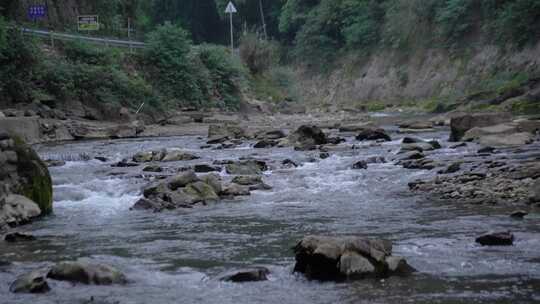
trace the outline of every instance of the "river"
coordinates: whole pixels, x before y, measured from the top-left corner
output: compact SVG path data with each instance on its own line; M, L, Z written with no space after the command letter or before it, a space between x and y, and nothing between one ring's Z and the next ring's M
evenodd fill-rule
M54 185L54 215L18 229L34 234L38 241L4 246L0 250L0 260L14 261L14 266L0 270L0 303L130 303L433 303L540 303L540 218L534 216L521 221L510 218L504 207L469 206L458 203L444 204L429 197L410 193L407 183L436 173L404 169L391 163L369 165L368 170L351 170L351 165L358 160L380 155L391 158L400 146L398 140L378 145L360 144L358 149L332 153L330 158L320 160L316 152L297 152L289 148L252 150L247 142L240 148L225 150L200 150L206 139L194 137L163 138L80 142L38 146L37 151L44 158L70 159L65 166L50 169ZM275 168L265 173L264 180L274 188L269 191L254 191L250 197L192 209L156 213L130 210L147 181L139 168L112 168L111 165L140 151L178 146L203 158L198 160L166 165L181 166L251 156L266 160L272 165L288 158L303 163L298 168L286 169ZM389 239L395 243L394 254L404 256L419 272L411 276L340 283L320 283L292 273L295 258L291 249L306 234L324 234L333 235L358 234ZM131 283L124 286L88 286L50 281L52 291L43 295L26 295L9 293L9 284L20 274L61 261L85 259L113 265L125 273ZM242 284L219 282L216 278L221 272L253 265L263 265L271 270L270 281ZM517 236L513 247L482 247L474 243L475 237L490 230L510 230ZM448 146L446 129L421 136L440 139L443 146ZM434 152L433 158L443 158L452 153L467 153L467 150L440 149ZM80 155L108 157L108 162L80 159Z

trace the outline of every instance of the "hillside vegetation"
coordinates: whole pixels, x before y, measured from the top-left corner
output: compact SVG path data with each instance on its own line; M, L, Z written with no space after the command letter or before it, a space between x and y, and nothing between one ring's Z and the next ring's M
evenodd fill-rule
M235 110L244 95L266 101L302 100L326 106L333 104L362 104L374 109L382 108L388 103L414 104L426 109L450 109L448 105L467 95L486 91L493 95L509 89L526 86L540 76L539 52L540 28L540 0L234 0L238 10L234 22L241 60L231 59L225 48L207 43L226 45L228 41L228 19L224 12L228 0L116 0L104 1L70 0L66 2L75 10L64 10L57 0L48 0L49 16L34 25L68 31L75 30L74 20L77 14L99 14L102 28L98 35L126 37L128 20L134 29L133 36L148 42L150 47L141 54L131 54L115 50L101 50L80 44L62 46L57 56L39 59L43 54L29 43L7 35L9 43L25 48L18 60L10 59L4 73L19 62L33 71L16 71L17 77L0 93L14 101L30 100L32 95L72 98L60 88L50 89L64 79L71 95L86 97L92 96L102 102L139 103L141 98L156 107L171 105L206 107L216 106ZM7 19L25 23L25 9L31 1L5 1L3 14ZM71 58L72 48L83 52L84 58L92 58L87 52L99 54L100 62L80 62ZM85 81L81 84L74 75L82 71L91 80L95 75L108 74L108 80ZM35 83L34 88L20 89L20 83Z

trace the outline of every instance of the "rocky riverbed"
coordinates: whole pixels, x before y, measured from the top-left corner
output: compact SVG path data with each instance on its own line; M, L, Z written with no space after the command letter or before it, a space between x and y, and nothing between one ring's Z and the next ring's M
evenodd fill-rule
M339 116L295 116L252 119L250 123L227 125L208 123L191 130L195 135L71 142L73 143L34 146L41 157L49 161L54 190L54 214L8 231L27 233L34 237L12 236L13 242L0 242L0 294L7 303L169 303L181 301L185 303L384 303L408 301L416 303L534 303L539 301L540 257L538 194L540 144L533 128L526 143L510 146L486 146L481 132L468 143L450 142L451 129L438 119L385 116L378 118ZM502 117L487 120L488 126L511 123L514 129L497 127L496 131L520 133L533 122L511 122ZM475 125L468 120L464 133L476 127L485 128L486 124ZM510 242L512 246L481 246ZM322 283L316 280L329 278L336 282ZM24 293L29 288L45 294ZM485 237L488 232L505 232Z

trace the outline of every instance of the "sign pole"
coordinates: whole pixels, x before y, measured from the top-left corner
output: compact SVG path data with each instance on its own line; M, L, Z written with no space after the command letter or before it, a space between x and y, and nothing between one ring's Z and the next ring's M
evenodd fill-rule
M231 56L234 56L234 40L233 21L233 14L238 12L237 11L237 10L233 3L230 1L227 6L225 12L229 14L230 23L230 27L231 45Z
M234 54L234 37L233 28L233 24L232 20L233 16L232 11L230 14L229 12L230 18L230 27L231 43L231 54Z

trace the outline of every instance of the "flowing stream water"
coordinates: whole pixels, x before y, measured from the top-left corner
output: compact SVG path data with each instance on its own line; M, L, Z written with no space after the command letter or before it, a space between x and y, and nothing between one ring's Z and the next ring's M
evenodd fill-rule
M351 170L352 163L370 156L392 156L399 148L399 140L379 145L360 144L360 149L334 153L327 159L309 162L317 153L294 151L290 148L252 150L247 143L239 148L228 150L199 150L205 139L194 137L165 138L80 142L36 147L43 158L62 158L83 154L109 157L109 162L74 160L63 166L50 169L54 185L54 215L18 229L34 234L38 241L0 247L0 259L14 262L13 266L0 270L0 303L284 303L540 303L540 218L534 216L520 221L511 219L504 207L469 206L460 203L444 204L425 196L409 193L407 183L434 174L426 171L408 170L392 164L370 164L368 170ZM249 197L192 209L156 213L130 210L147 181L141 178L141 168L111 168L111 164L141 151L169 147L180 147L201 156L199 160L174 164L180 166L251 156L277 163L287 158L303 162L299 168L275 169L265 173L264 180L274 188L269 191L256 191ZM295 260L291 248L304 236L309 234L345 235L358 234L389 239L394 242L394 254L404 256L419 272L411 276L338 283L312 282L292 272ZM20 274L61 261L85 259L113 265L125 273L131 283L124 286L88 286L50 281L52 291L43 295L26 295L9 293L9 284ZM253 265L267 266L271 271L270 281L240 284L221 282L215 279L221 272ZM511 230L516 236L515 246L507 247L482 247L474 243L475 237L490 230ZM434 153L433 158L443 158L451 153L470 153L471 151L442 149ZM439 138L446 147L447 131L422 134L423 138Z

